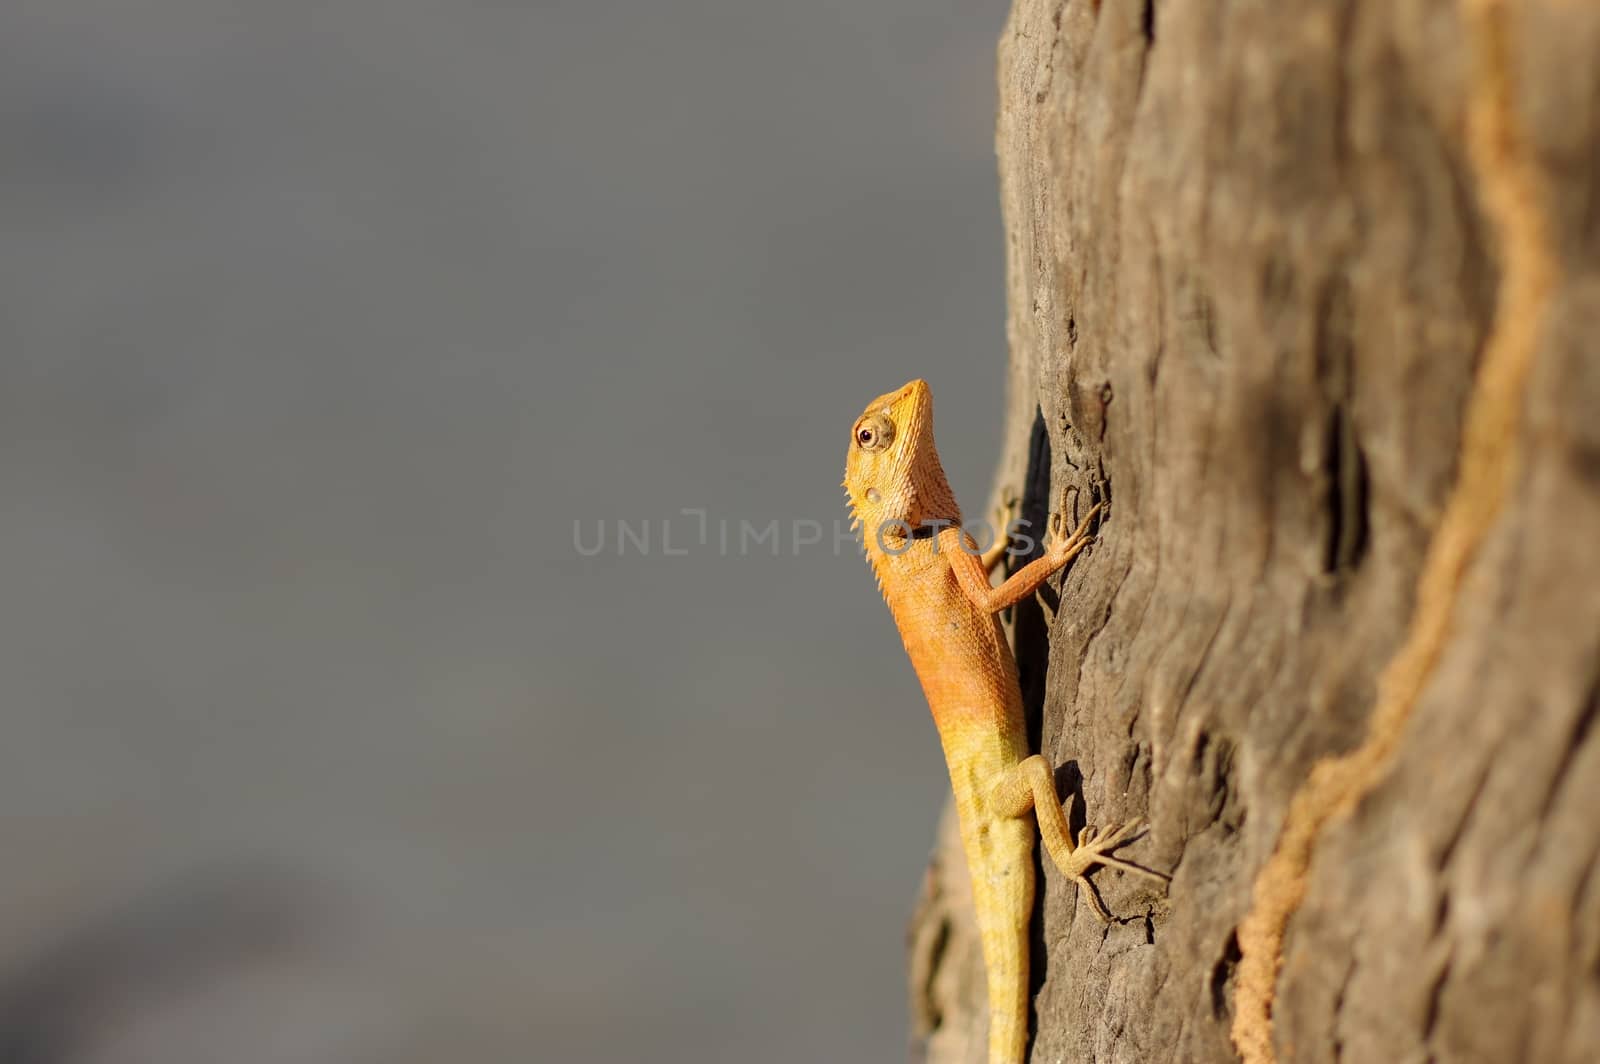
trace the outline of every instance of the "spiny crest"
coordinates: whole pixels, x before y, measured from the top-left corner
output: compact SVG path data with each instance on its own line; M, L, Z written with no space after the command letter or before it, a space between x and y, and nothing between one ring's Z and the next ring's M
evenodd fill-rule
M867 548L864 534L858 542L858 546L867 560L873 573L876 585L882 597L887 601L887 593L883 588L882 574L873 553ZM844 490L851 517L850 531L854 532L862 529L862 520L857 510L847 482L844 483Z

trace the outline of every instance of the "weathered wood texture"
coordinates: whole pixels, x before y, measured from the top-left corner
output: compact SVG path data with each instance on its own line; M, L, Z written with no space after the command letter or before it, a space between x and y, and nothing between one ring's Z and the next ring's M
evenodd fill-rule
M1047 868L1036 928L1037 1061L1334 1061L1600 1060L1600 734L1590 727L1600 706L1600 5L1568 0L1349 0L1343 3L1017 0L1000 47L999 159L1008 243L1012 383L1001 484L1027 483L1030 430L1040 409L1054 455L1053 488L1112 500L1098 544L1069 571L1049 650L1042 746L1096 824L1147 813L1153 829L1125 852L1176 877L1166 898L1120 872L1095 873L1119 925L1102 926L1072 885ZM930 1061L979 1061L982 980L945 844L914 931L914 999Z

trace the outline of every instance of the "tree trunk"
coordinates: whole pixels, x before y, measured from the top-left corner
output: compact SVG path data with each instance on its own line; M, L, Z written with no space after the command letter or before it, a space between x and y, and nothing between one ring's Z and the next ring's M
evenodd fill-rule
M1111 502L1097 542L1060 580L1062 609L1049 633L1031 606L1014 618L1025 688L1042 711L1040 745L1091 824L1147 815L1151 831L1122 852L1175 876L1164 902L1118 871L1092 873L1118 923L1103 926L1072 884L1047 867L1035 919L1036 1061L1588 1061L1600 1048L1600 737L1593 730L1600 692L1600 6L1571 0L1349 0L1343 3L1017 0L1001 44L998 148L1008 247L1010 401L998 490L1023 489L1033 519L1063 495ZM945 831L913 930L912 997L928 1061L982 1061L983 981L957 843Z

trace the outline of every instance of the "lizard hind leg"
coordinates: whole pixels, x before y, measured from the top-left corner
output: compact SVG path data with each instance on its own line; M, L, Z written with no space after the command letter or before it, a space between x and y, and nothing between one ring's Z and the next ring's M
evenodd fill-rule
M1058 797L1049 763L1040 755L1035 754L1026 758L1002 776L992 789L991 804L997 814L1009 817L1023 817L1031 808L1035 813L1044 847L1060 871L1080 885L1097 915L1107 923L1112 919L1086 874L1098 864L1113 867L1168 882L1170 876L1115 857L1112 852L1137 836L1144 828L1142 820L1136 819L1104 831L1086 825L1074 844L1068 820L1071 798L1064 807Z

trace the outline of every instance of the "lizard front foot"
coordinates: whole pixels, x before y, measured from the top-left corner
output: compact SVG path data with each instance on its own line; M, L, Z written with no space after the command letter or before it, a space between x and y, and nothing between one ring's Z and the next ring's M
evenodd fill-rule
M1089 528L1096 515L1105 509L1105 502L1099 502L1092 507L1069 537L1065 532L1065 511L1055 511L1049 514L1047 529L1050 540L1046 553L1059 566L1063 566L1084 548L1091 540ZM1047 627L1053 626L1057 610L1051 606L1042 594L1046 585L1042 584L1035 592L1034 597L1045 617Z
M1055 511L1049 514L1047 530L1051 540L1047 553L1053 558L1059 559L1063 563L1077 554L1091 539L1090 526L1096 516L1107 507L1104 501L1094 504L1069 537L1065 535L1066 517L1064 511Z

